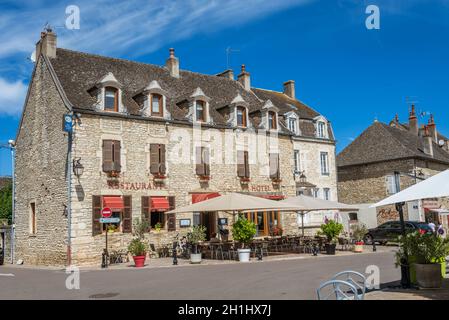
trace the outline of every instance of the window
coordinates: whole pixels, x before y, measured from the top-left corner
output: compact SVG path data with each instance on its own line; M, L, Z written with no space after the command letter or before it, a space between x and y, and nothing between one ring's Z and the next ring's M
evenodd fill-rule
M120 222L116 224L110 224L115 226L116 231L120 231L124 233L132 233L132 200L131 196L95 196L95 194L92 198L92 234L93 236L101 234L107 230L106 224L100 223L101 213L104 205L112 210L113 214L111 216L120 218ZM109 205L106 201L110 201Z
M151 115L156 116L163 116L163 99L162 95L156 94L151 94Z
M320 189L318 188L314 188L313 191L313 195L315 198L319 198L319 193Z
M166 158L165 145L161 144L150 144L150 173L156 175L164 175L166 172Z
M104 110L107 111L113 111L117 112L118 110L118 89L111 87L106 87L105 89L104 106Z
M36 233L36 225L37 227L36 218L36 205L33 201L31 204L30 202L30 209L29 230L30 234L35 235Z
M203 147L196 147L196 174L202 176L209 176L210 174L210 169L209 152L209 148Z
M148 221L149 227L149 232L151 228L155 228L159 224L162 230L166 225L168 231L172 231L176 230L176 214L167 214L164 212L175 209L175 197L171 196L167 197L154 197L144 196L141 198L142 220Z
M247 125L246 108L244 107L239 107L241 106L237 107L237 126L244 127L248 126Z
M276 130L277 128L277 120L276 113L273 111L269 111L268 114L268 126L269 130Z
M328 157L328 153L326 152L321 152L320 155L321 173L323 175L329 175L329 170Z
M248 151L237 151L237 176L240 177L244 178L248 178L250 177L249 164Z
M296 134L298 133L297 126L297 119L294 117L289 117L288 120L288 126L289 130Z
M357 213L353 212L351 212L347 215L349 215L349 220L352 221L356 221L358 220L358 216Z
M271 180L272 179L279 179L280 177L279 158L279 154L277 153L270 153L269 156L269 168L270 172L269 172Z
M387 194L392 195L390 194L394 194L398 192L396 184L396 180L394 175L389 175L391 176L386 176L386 184Z
M205 122L206 120L206 104L205 102L201 100L197 100L196 103L196 120L198 121Z
M197 226L201 225L201 217L199 212L195 212L194 214L193 212L193 226Z
M325 188L323 189L324 195L324 200L330 200L330 190L329 188Z
M317 136L320 138L324 138L326 137L326 133L325 132L326 126L324 122L323 121L319 121L317 124Z
M294 173L297 174L301 171L300 168L300 151L298 150L294 150Z
M103 172L110 172L114 171L119 173L121 169L121 145L120 141L114 140L103 140L103 145L102 149L103 157Z

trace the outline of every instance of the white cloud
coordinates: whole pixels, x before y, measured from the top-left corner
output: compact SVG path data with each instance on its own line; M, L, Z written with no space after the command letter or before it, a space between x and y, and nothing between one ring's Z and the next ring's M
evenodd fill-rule
M20 114L22 109L27 90L27 85L21 81L11 82L0 77L0 114L4 114L16 116Z

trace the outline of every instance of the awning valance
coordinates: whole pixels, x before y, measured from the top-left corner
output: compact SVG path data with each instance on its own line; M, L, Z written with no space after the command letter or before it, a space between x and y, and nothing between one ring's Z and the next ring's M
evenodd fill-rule
M122 197L120 196L103 196L103 208L109 208L112 210L117 209L115 210L120 209L118 210L124 209L124 202Z
M196 203L210 199L220 196L221 195L217 192L212 192L214 193L206 193L192 194L192 202L193 204Z
M170 206L167 198L165 197L151 197L151 210L161 211L165 211L169 210Z

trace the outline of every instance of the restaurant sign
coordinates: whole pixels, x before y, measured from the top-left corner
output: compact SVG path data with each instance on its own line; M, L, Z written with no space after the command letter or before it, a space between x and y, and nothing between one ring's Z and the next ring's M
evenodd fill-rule
M137 191L142 190L157 190L166 189L165 185L157 184L151 181L149 182L123 182L119 181L109 180L108 182L107 180L108 188L110 189L129 190L133 190Z

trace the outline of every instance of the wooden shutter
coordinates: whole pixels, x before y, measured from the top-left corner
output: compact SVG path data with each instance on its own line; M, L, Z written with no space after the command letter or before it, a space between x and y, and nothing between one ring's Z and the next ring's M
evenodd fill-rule
M174 213L170 213L172 214L167 214L167 230L170 231L176 231L176 214ZM170 209L171 210L175 209L175 197L173 196L168 197L168 198Z
M248 178L250 177L249 160L249 155L248 151L245 151L244 154L244 161L245 173L245 177Z
M196 160L195 158L196 164L196 174L199 175L205 175L205 168L203 162L203 160L202 147L196 147Z
M132 231L132 197L130 196L123 196L124 203L123 216L123 220L122 225L123 233L131 233Z
M113 159L113 170L120 172L121 170L121 145L120 141L113 141L113 152L114 150Z
M275 153L270 153L269 156L270 177L270 178L274 179L279 178L279 154Z
M204 160L204 171L206 176L209 176L210 174L210 149L208 148L203 148Z
M113 141L111 140L103 140L102 152L103 156L103 171L105 172L109 172L113 170Z
M92 236L94 236L102 233L102 228L101 224L99 220L101 217L102 204L102 200L101 196L92 196Z
M161 144L160 147L160 151L159 149L160 155L160 172L161 174L165 174L166 172L166 149L164 144Z
M243 151L237 151L237 176L240 177L245 177L245 152Z
M141 217L142 221L147 221L148 223L148 231L150 231L151 226L151 201L150 197L146 196L143 196L141 199Z
M158 174L159 172L159 145L157 144L150 144L150 173L153 174Z

